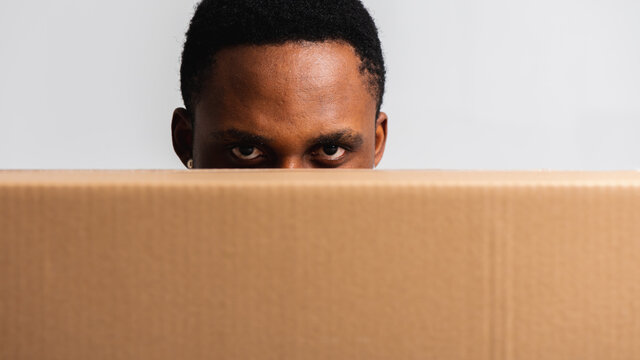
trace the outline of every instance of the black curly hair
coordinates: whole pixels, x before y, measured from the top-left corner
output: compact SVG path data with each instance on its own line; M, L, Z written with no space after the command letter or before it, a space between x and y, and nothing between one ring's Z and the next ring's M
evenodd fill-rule
M212 66L216 53L224 48L239 45L255 45L282 44L292 41L309 41L313 42L334 41L342 41L351 45L361 61L360 71L368 78L372 92L377 99L377 111L380 112L385 86L385 66L377 28L371 16L360 0L203 0L197 7L186 35L180 72L182 97L186 108L192 113L202 87L202 83Z

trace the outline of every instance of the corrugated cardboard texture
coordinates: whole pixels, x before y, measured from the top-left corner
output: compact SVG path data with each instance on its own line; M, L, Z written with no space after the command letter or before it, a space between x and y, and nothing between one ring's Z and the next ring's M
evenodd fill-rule
M531 173L331 171L0 172L0 359L553 359L640 359L640 173Z

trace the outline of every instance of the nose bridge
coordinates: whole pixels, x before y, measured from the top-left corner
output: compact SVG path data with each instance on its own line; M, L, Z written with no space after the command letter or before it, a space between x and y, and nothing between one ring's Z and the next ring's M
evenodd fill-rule
M283 157L279 163L278 166L279 168L286 169L304 168L308 167L305 162L304 159L299 156L292 155L288 155L284 157Z
M280 140L274 150L277 154L275 164L272 165L277 168L285 169L308 168L312 167L306 155L306 149L307 147L306 140L309 135L304 127L301 128L294 120L292 123L281 127L284 132L277 134ZM286 118L292 118L291 116Z

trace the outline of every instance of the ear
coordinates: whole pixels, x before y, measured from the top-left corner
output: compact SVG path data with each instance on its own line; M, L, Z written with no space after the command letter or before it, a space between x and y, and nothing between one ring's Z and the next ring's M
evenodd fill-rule
M185 166L186 168L188 160L193 158L193 124L192 119L188 111L183 108L178 108L174 110L171 127L172 133L172 139L174 150L177 155Z
M387 122L388 118L385 112L380 112L378 117L376 121L375 140L375 163L374 167L377 167L382 158L384 153L387 136Z

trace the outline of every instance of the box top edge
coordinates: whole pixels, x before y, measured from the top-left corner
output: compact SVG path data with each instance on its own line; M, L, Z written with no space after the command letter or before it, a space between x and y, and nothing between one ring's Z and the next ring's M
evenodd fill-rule
M226 184L239 185L277 185L281 184L316 185L375 185L388 184L450 186L575 186L640 186L640 171L507 171L393 170L339 169L287 170L274 169L262 170L250 170L226 169L224 170L32 170L0 170L0 186L108 186L112 185L149 186L168 186L201 185L222 186Z

